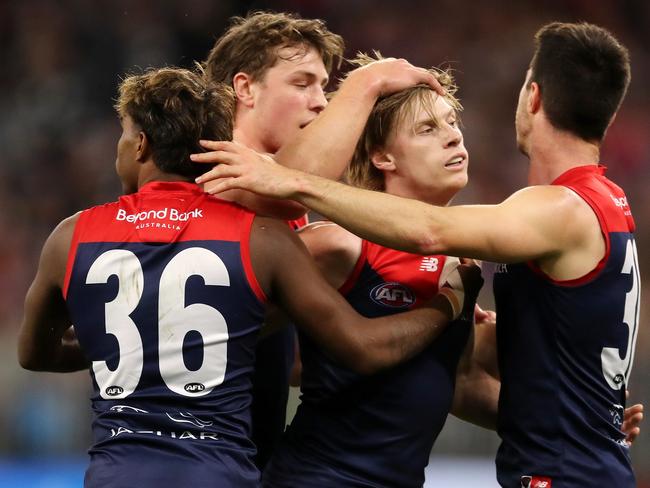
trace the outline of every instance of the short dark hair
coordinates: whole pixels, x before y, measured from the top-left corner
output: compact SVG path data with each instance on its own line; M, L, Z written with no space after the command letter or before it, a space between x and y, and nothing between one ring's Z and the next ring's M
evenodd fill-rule
M256 11L245 17L232 17L230 28L217 40L205 63L205 69L210 81L232 84L233 76L239 72L244 72L251 76L253 80L261 80L267 70L275 65L279 57L278 50L284 47L314 47L321 57L328 73L330 72L335 62L340 65L344 49L344 43L342 37L329 31L323 21L318 19L303 19L295 14Z
M189 159L189 154L203 151L198 141L202 139L217 140L232 140L235 99L232 88L223 84L208 83L200 69L193 71L177 68L148 69L144 74L128 76L119 84L119 95L114 107L120 116L129 115L147 136L152 152L153 161L160 170L167 172L193 178L205 172L210 166L194 163Z
M628 50L610 33L601 27L587 23L565 23L555 22L544 26L535 35L535 52L530 66L532 71L530 79L539 85L543 107L552 125L558 129L568 131L587 141L601 141L624 97L630 80L630 64Z

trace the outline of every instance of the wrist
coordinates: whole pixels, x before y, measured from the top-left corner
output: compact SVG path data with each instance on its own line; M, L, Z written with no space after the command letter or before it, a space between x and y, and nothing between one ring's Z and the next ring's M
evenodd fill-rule
M373 72L365 69L357 69L349 74L338 91L344 96L340 98L344 98L349 94L357 100L362 99L371 102L373 105L375 101L381 94L384 86L384 80L374 75Z
M450 299L445 295L439 292L433 299L430 305L441 313L447 318L448 322L452 322L455 318L454 309Z

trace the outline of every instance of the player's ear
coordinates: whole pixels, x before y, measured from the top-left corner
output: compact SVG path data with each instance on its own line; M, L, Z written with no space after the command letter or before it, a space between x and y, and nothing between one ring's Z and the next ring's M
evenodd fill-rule
M136 161L143 162L147 160L149 155L150 149L150 144L148 138L144 132L140 131L138 134L139 140L136 149Z
M371 156L371 162L378 170L383 171L396 171L395 160L392 154L382 149L372 151Z
M541 92L538 83L533 81L530 85L530 88L528 92L528 96L527 107L529 112L533 114L537 112L541 105Z
M247 107L253 107L254 103L254 88L251 76L243 72L237 72L233 78L233 86L237 99Z

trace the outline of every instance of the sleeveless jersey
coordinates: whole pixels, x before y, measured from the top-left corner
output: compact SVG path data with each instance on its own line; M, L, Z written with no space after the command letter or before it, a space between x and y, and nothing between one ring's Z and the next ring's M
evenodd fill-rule
M256 348L256 359L253 380L252 426L252 438L257 448L255 463L259 469L263 470L280 441L285 430L290 378L295 358L295 348L296 334L294 326L289 324L270 334L260 340ZM297 219L286 222L292 230L297 230L308 224L308 214Z
M252 461L255 449L250 439L251 380L257 336L263 317L265 297L253 274L249 253L249 236L254 214L236 205L207 196L194 184L179 182L157 182L144 185L138 193L121 197L119 201L82 211L74 231L68 262L64 294L80 345L92 365L93 446L89 450L90 462L85 481L87 487L140 487L181 486L258 487L259 473Z
M280 446L273 456L263 476L264 486L275 487L321 486L370 487L421 487L433 443L444 423L452 402L457 364L466 344L470 330L469 325L458 323L448 328L422 353L397 367L369 376L363 376L335 363L307 336L300 334L302 362L302 402ZM437 293L440 276L446 261L445 256L421 256L392 250L363 240L361 255L351 276L339 291L362 316L373 317L389 315L421 305Z
M497 330L499 365L502 382L499 406L498 432L502 440L497 457L497 476L502 486L560 488L595 486L630 488L636 486L627 448L621 430L627 382L632 363L638 326L640 286L632 216L624 192L604 176L604 166L575 167L561 175L551 184L566 186L587 202L597 216L606 244L606 254L595 269L580 279L558 282L551 279L532 263L498 265L494 283L498 319Z

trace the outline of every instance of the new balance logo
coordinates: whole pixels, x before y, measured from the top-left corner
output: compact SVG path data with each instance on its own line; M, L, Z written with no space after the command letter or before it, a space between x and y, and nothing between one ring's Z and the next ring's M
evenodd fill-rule
M438 258L432 257L423 257L419 267L419 271L432 272L438 271L439 262Z
M547 477L532 476L526 475L521 477L521 488L552 488L552 479Z
M623 208L628 206L627 198L625 196L618 198L610 194L610 196L615 205L620 208Z

